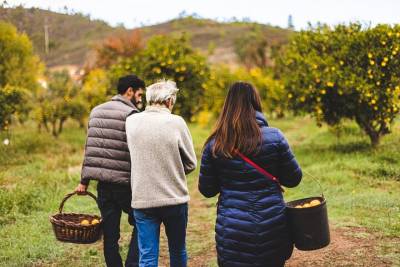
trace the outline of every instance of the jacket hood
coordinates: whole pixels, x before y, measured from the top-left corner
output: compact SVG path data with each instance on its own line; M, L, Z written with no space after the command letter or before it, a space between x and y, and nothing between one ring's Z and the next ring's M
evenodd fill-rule
M262 113L258 111L256 111L256 119L257 123L260 127L264 126L268 127L269 126L267 121L263 113Z

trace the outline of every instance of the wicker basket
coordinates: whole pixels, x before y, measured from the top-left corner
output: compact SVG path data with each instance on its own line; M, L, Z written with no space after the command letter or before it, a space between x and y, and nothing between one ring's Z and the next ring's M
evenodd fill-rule
M50 216L50 221L52 224L54 232L56 237L58 241L66 242L82 244L86 244L93 243L97 241L101 238L102 231L101 230L101 217L94 215L83 214L75 213L63 213L63 208L65 203L69 198L78 193L74 192L66 195L62 201L59 208L59 213L54 215ZM96 201L98 199L91 193L87 191L85 195L89 195L91 197ZM88 220L90 224L88 225L81 225L82 220ZM95 219L99 220L99 223L95 224L90 223Z

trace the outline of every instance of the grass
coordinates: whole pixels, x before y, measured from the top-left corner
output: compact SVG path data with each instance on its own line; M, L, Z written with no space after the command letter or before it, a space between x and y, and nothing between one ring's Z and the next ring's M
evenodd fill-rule
M374 149L369 146L369 141L353 123L347 123L344 127L342 136L338 138L325 127L318 128L307 117L295 121L289 120L272 122L285 133L304 171L304 179L298 188L289 189L286 198L288 200L322 193L315 179L321 183L325 197L327 198L330 215L333 222L341 226L348 225L364 226L388 236L398 236L400 232L400 179L400 154L396 146L400 141L399 127L397 123L393 134L386 136L378 148Z
M72 124L68 126L58 140L45 133L39 134L30 124L14 128L10 146L0 145L0 240L0 266L100 266L104 264L102 256L101 242L91 245L76 245L60 243L55 240L48 217L58 210L58 206L63 196L74 189L78 182L85 138L85 131ZM400 141L400 125L397 123L393 134L384 137L380 146L376 149L370 148L368 140L353 123L346 123L339 139L326 127L318 128L310 118L289 118L270 121L272 126L280 128L285 134L295 154L305 173L302 183L298 187L286 190L285 199L290 200L322 193L317 184L312 178L313 176L320 182L327 200L330 220L336 227L355 226L365 227L372 233L387 237L395 237L400 235L400 153L397 148ZM214 237L215 199L205 201L197 191L198 170L187 178L191 193L190 215L188 233L188 250L193 262L206 260L209 266L216 266L214 250ZM98 213L95 202L87 197L73 197L66 204L66 210ZM200 157L202 145L209 132L209 127L203 128L197 125L190 125L197 153ZM131 230L124 215L122 226L121 254L126 255ZM381 252L394 259L400 255L395 243L381 244ZM166 262L167 255L164 239L162 246L161 262ZM94 184L90 189L94 191Z

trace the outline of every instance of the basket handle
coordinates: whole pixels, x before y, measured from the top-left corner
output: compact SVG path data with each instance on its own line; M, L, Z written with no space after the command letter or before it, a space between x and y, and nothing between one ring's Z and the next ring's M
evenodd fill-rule
M64 206L65 203L68 199L74 195L78 194L77 193L75 190L74 192L72 192L66 195L65 196L62 201L59 207L59 213L62 213ZM88 195L94 199L96 201L97 201L97 197L95 195L88 191L84 192L86 193L82 193L78 195Z
M317 178L316 178L308 172L302 169L302 173L303 172L309 176L315 181L317 182L321 191L321 194L322 198L326 198L324 196L324 191L322 187L320 182L319 182Z

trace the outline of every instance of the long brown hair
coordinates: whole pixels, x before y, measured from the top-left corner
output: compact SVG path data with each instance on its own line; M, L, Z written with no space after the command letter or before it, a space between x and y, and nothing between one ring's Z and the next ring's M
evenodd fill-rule
M214 156L220 155L231 158L235 155L237 150L244 154L249 155L256 152L257 147L261 140L261 132L256 120L256 111L262 112L260 97L257 91L250 83L242 82L235 82L230 88L224 103L223 109L216 123L213 131L210 137L207 139L206 144L213 139L216 140L211 150Z

